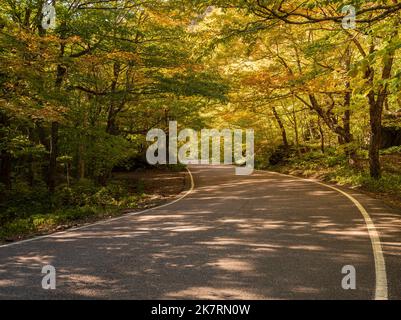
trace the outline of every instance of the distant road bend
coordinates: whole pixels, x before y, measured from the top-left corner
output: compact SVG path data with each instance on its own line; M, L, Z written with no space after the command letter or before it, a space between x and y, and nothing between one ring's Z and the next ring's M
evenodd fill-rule
M307 299L401 299L401 214L394 209L390 209L379 201L353 191L332 188L309 181L268 172L257 171L252 176L235 176L233 166L202 166L190 167L195 187L179 200L164 206L36 239L0 247L0 299ZM49 264L57 269L57 286L55 290L42 290L42 267ZM341 285L344 275L340 272L346 264L356 268L356 290L344 290Z

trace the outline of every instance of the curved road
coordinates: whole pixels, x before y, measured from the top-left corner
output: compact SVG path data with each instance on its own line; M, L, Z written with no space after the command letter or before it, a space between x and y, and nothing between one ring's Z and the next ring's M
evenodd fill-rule
M376 280L375 260L367 226L359 209L341 193L321 185L291 177L259 171L250 176L235 176L233 167L219 166L192 166L195 188L185 197L175 203L138 214L100 223L34 240L0 247L0 299L200 299L371 299L375 298ZM401 215L372 198L351 192L369 213L380 235L385 261L389 299L399 299L401 295ZM57 268L57 290L43 290L41 268L48 263ZM341 270L344 265L354 265L357 273L357 290L343 290L341 284L343 276Z

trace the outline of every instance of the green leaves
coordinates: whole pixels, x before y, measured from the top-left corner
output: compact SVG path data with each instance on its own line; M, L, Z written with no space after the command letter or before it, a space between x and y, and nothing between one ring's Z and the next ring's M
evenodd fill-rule
M198 96L206 98L215 99L222 101L227 101L226 95L228 91L228 87L218 75L214 74L189 72L188 74L176 74L170 77L157 77L159 87L161 92L168 93L174 93L181 96Z

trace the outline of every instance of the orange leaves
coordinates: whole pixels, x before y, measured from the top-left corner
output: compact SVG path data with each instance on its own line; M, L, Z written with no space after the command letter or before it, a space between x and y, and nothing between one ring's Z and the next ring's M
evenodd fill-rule
M80 36L76 35L69 37L65 40L65 43L72 44L77 44L81 42L82 42L82 40Z
M61 106L55 105L49 104L51 103L46 103L46 105L42 108L33 113L33 115L38 117L39 118L49 122L54 121L60 121L63 119L63 115L67 110L67 108Z
M10 99L6 100L0 99L0 107L5 110L6 110L20 118L24 118L34 120L40 120L48 122L57 121L63 121L63 115L67 110L65 107L51 104L52 103L47 103L43 106L39 107L36 101L32 101L29 96L24 96L20 95L14 99Z
M295 81L296 77L288 74L282 73L276 71L272 72L264 70L250 74L244 78L242 82L243 84L255 87L261 91L266 91L274 89L278 89L287 87L290 81Z

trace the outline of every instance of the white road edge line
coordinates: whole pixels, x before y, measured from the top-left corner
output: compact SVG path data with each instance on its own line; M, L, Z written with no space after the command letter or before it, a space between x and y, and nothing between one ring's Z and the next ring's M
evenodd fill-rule
M41 236L15 242L8 244L0 245L0 249L1 248L9 247L47 238L55 238L61 235L71 232L85 229L93 226L105 224L123 219L132 216L143 214L153 210L160 209L171 205L176 203L180 201L192 193L195 187L193 176L190 170L186 168L188 174L190 178L190 188L181 196L173 201L162 205L137 212L128 213L118 217L106 220L99 221L95 223L83 225L83 226L73 228L63 231Z
M299 179L305 181L314 183L334 190L340 193L349 199L358 209L362 215L364 219L368 232L370 238L373 251L375 266L376 285L375 288L375 300L388 300L388 286L386 270L386 266L384 257L379 233L376 228L372 219L367 211L360 202L351 195L344 191L340 189L330 185L317 181L311 179L307 179L295 176L280 173L271 171L254 170L258 172L270 173L284 176Z

